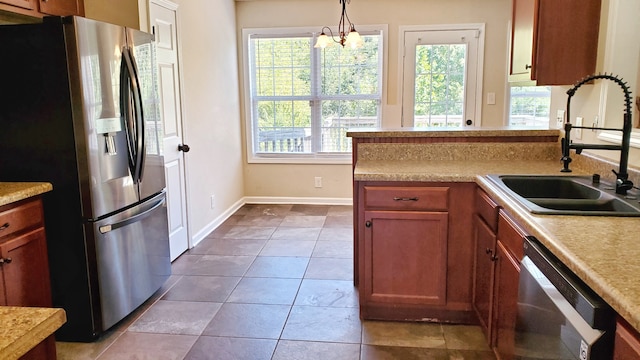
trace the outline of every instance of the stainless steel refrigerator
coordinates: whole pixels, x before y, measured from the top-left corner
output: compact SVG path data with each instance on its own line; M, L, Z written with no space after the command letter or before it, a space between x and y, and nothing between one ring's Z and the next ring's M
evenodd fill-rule
M49 17L39 24L0 25L0 181L45 181L53 184L53 191L44 195L45 219L52 285L53 304L66 310L67 322L56 334L58 341L91 341L128 315L160 288L171 274L161 126L153 35L135 30L78 17Z

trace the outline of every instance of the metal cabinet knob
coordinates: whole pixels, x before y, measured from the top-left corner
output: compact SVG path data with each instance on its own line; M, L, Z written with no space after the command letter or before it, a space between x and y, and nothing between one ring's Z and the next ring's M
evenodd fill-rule
M184 144L180 144L179 146L178 144L178 150L181 151L185 152L186 153L190 151L190 147L188 145Z
M0 226L0 231L4 230L8 228L9 228L10 224L8 222Z
M532 65L526 64L525 66L525 70L528 70L532 68Z
M370 228L372 226L372 222L370 221L366 221L365 224L366 227Z

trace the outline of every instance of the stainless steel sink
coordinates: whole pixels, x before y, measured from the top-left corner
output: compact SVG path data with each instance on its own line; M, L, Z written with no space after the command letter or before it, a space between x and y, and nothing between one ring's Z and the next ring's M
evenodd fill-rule
M640 201L632 194L625 196L616 194L612 184L604 183L593 183L591 176L566 176L560 175L556 176L530 175L488 175L487 178L521 204L531 212L538 214L617 216L640 216Z

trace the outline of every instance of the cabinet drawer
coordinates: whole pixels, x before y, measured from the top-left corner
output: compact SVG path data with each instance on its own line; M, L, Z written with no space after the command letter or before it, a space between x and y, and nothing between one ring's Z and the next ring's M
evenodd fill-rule
M29 201L7 205L0 208L0 239L19 232L26 229L43 226L42 207L41 200L31 200Z
M498 232L497 237L505 246L508 251L519 261L524 257L524 238L526 234L508 215L501 211L500 210L498 222Z
M364 202L365 208L369 209L373 208L378 209L401 210L417 210L448 211L448 199L449 187L396 187L374 186L364 186Z
M497 231L498 225L498 220L499 206L480 188L476 189L475 204L477 213L494 233Z

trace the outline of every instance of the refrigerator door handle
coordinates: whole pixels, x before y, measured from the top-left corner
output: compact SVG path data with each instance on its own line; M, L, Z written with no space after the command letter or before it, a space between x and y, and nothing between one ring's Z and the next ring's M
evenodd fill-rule
M144 117L142 105L142 99L136 67L131 50L127 47L122 48L122 57L120 83L121 89L121 111L125 117L125 126L128 142L129 152L129 163L134 183L140 183L142 176L143 162L145 153L144 146ZM129 123L128 116L133 116L134 123ZM133 113L131 111L131 105L133 105ZM133 104L131 102L131 98L133 98Z
M153 211L165 203L166 199L163 194L162 198L159 200L151 207L143 212L119 222L111 224L104 225L99 227L100 234L104 234L117 229L139 221L145 218L150 215Z

